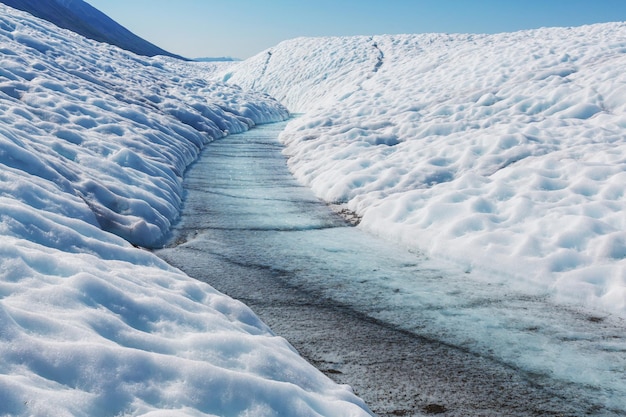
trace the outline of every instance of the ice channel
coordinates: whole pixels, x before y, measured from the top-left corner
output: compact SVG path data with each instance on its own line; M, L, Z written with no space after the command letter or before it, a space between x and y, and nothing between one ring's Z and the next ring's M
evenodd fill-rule
M277 137L284 123L262 126L243 134L230 136L209 145L185 177L186 197L183 216L173 230L169 245L156 253L189 274L248 304L276 333L287 338L301 354L336 381L350 385L379 416L443 414L451 416L503 415L510 416L551 415L575 416L584 415L613 416L626 415L626 344L625 323L620 318L552 302L548 294L521 292L504 280L496 280L433 260L377 238L344 221L290 175Z

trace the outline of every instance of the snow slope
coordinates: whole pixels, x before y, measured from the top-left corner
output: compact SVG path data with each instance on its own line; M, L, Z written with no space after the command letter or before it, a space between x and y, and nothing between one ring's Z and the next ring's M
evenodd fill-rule
M247 307L186 276L147 251L132 246L158 246L178 215L181 203L183 173L205 144L226 134L245 130L255 124L287 118L286 109L266 95L247 93L237 87L185 77L164 68L160 61L145 59L110 46L91 41L0 4L0 358L0 416L111 416L115 415L178 416L369 416L366 406L346 386L338 386L304 361L284 339L275 336Z
M456 35L438 34L328 38L303 38L287 41L217 75L224 80L269 93L295 112L307 113L290 124L282 135L292 172L323 199L343 205L362 216L361 227L432 255L460 263L469 270L494 271L493 279L541 290L556 297L626 316L626 30L626 24L614 23L571 28L552 28L492 35Z
M49 21L60 27L71 30L90 39L108 43L130 51L140 55L149 56L161 55L182 58L164 50L134 34L98 10L82 0L1 0L0 2L17 9L25 11L35 16Z

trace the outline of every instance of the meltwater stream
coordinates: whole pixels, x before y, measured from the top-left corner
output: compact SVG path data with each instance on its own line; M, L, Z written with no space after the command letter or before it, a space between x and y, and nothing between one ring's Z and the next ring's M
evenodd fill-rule
M172 232L171 242L157 254L186 273L249 305L276 333L287 338L302 355L336 381L350 385L378 416L412 416L438 414L449 416L626 416L626 327L621 319L552 303L544 294L520 293L507 284L435 262L350 226L291 177L277 137L284 123L264 126L211 143L186 177L186 198L183 216Z

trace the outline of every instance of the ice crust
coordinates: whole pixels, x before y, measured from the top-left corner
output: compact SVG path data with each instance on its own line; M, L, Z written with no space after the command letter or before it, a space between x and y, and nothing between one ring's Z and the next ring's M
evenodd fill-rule
M622 22L570 28L550 28L492 35L460 35L436 34L356 37L303 38L286 41L246 61L217 73L217 77L240 86L266 92L285 104L292 112L305 114L288 125L282 137L293 174L325 201L342 204L362 217L361 227L435 257L454 261L471 271L494 272L494 278L545 292L559 299L626 316L626 25Z
M148 59L83 38L0 4L0 359L0 415L23 416L308 416L369 416L368 408L347 387L335 384L302 359L283 338L275 336L249 308L174 269L147 251L133 246L157 246L179 214L182 197L182 175L206 143L260 123L285 119L288 111L268 95L244 92L241 88L181 75L168 68L165 58Z

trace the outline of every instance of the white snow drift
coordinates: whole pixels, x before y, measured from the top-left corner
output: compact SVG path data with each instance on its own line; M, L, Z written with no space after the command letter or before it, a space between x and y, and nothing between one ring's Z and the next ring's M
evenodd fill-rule
M304 361L284 339L275 336L247 307L184 275L146 251L132 247L159 245L180 210L183 173L205 144L228 133L243 131L257 123L285 119L287 111L266 95L245 93L237 87L179 76L155 60L141 58L107 45L92 42L0 4L0 359L0 415L75 416L147 415L154 416L364 416L369 414L364 404L346 387L336 385Z
M270 93L294 112L307 112L289 125L282 136L293 173L327 202L341 203L362 216L361 227L435 256L450 259L468 267L495 271L498 277L517 285L531 286L563 299L626 315L626 68L626 24L616 23L570 28L554 28L493 35L416 35L299 39L287 41L217 75L226 81Z

